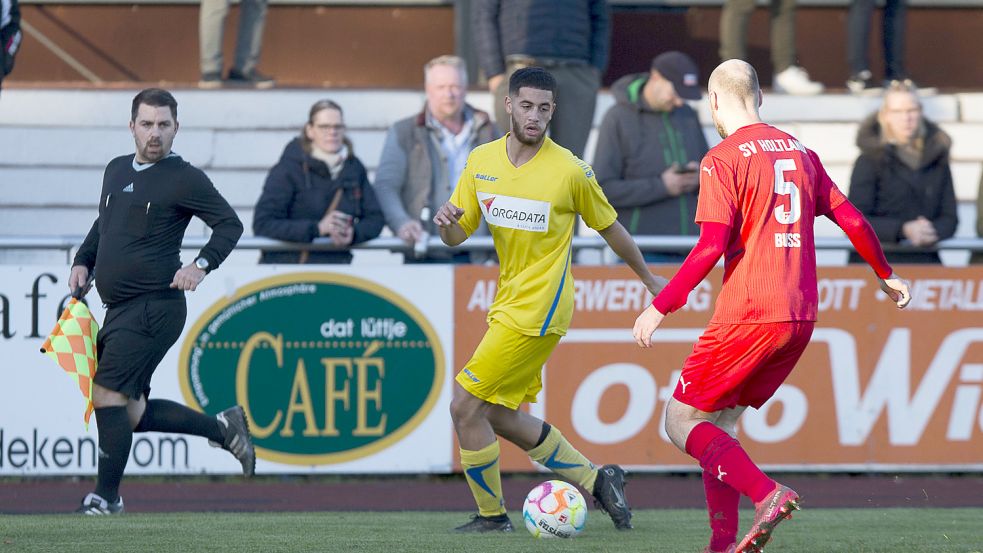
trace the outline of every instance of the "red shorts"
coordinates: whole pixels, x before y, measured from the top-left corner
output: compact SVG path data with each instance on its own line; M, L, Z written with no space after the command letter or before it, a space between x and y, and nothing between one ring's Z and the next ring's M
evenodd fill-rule
M810 340L815 323L810 321L751 324L709 324L685 362L673 396L678 401L706 412L713 412L737 406L747 406L759 408L770 398L791 372Z

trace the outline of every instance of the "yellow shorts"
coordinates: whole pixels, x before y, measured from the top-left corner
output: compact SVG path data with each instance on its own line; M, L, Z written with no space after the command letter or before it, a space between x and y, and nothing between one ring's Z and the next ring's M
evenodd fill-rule
M530 336L519 333L493 320L471 358L455 379L463 388L476 397L485 401L515 409L523 402L535 402L538 393L542 387L542 367L560 340L561 335Z

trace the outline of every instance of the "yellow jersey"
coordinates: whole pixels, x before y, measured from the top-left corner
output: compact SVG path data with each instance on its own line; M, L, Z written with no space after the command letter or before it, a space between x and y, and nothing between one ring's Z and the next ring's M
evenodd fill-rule
M464 211L459 223L468 236L476 230L483 216L491 232L500 264L500 272L496 297L489 310L488 320L495 320L520 333L528 335L565 334L571 321L574 301L574 285L571 271L573 238L579 214L588 226L596 230L606 229L616 221L616 214L597 182L590 166L547 137L534 157L519 167L513 166L506 153L506 137L474 148L450 200Z

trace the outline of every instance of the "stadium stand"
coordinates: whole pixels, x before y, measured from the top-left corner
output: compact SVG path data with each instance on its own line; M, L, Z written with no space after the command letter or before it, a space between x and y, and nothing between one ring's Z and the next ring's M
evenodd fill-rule
M83 236L94 216L103 167L111 157L132 151L132 140L120 116L120 106L127 106L136 90L41 90L20 88L5 91L0 116L0 182L4 193L0 205L0 236ZM297 133L302 123L296 113L330 92L321 90L207 91L178 89L180 130L174 150L205 170L250 229L253 209L269 167L275 163L283 144ZM801 98L766 94L763 115L819 152L836 183L847 189L850 171L858 152L854 143L858 121L877 108L879 99L838 94ZM953 137L953 167L960 221L956 237L974 237L975 201L983 165L983 151L975 146L983 132L983 93L935 95L924 99L926 113ZM329 95L344 106L355 150L371 172L375 171L388 125L423 104L423 94L416 91L334 90ZM64 256L55 252L0 251L0 263L63 262ZM719 142L704 104L697 102L710 145ZM479 109L490 109L490 95L476 91L468 96ZM606 92L599 97L594 128L613 101ZM961 252L944 252L945 263L963 264L967 256ZM358 259L390 260L385 252L359 252ZM256 252L239 252L234 262L255 263ZM839 236L832 223L822 225L820 236ZM587 161L592 158L596 140L596 129L587 145ZM203 223L195 221L188 234L206 232Z
M40 34L26 33L36 46L26 49L0 105L0 236L82 236L91 222L105 162L133 148L121 112L148 76L185 87L197 80L197 0L144 0L98 3L87 0L21 0L34 29L78 59L75 67L40 43ZM332 97L345 108L355 150L371 172L376 168L388 124L420 108L424 96L414 88L419 79L419 65L405 59L426 59L435 53L427 50L471 52L465 33L448 32L466 22L466 10L454 11L452 0L379 0L358 5L332 0L270 0L284 12L279 32L274 24L264 58L292 89L207 91L168 84L178 97L182 127L174 149L207 172L251 228L252 212L266 173L287 141L302 125L296 115L318 98ZM717 16L724 0L611 0L616 30L606 83L638 68L628 66L633 58L649 60L662 41L686 41L703 69L717 64ZM819 152L834 179L845 189L858 151L854 144L858 122L877 107L878 99L835 93L805 99L768 94L762 114ZM979 87L973 71L953 71L925 59L941 56L958 61L976 29L971 23L983 0L911 0L911 19L921 22L911 30L909 51L917 75L948 92L967 86ZM945 93L925 98L926 113L953 137L952 155L960 222L956 238L972 238L976 216L975 201L983 167L983 151L975 146L983 130L983 93ZM811 21L799 41L806 64L828 83L841 82L845 66L841 45L829 35L845 33L841 19L849 0L801 0L800 16ZM333 56L331 63L310 64L295 56L298 37L322 24L326 17L347 33L333 33L324 46L333 52L369 52L360 48L383 41L400 45L398 56ZM169 30L169 54L148 64L135 48L120 45L131 37L158 32L146 26L148 20ZM64 252L0 250L0 263L64 262ZM399 254L359 251L355 260L399 260ZM613 101L606 91L600 95L594 119L595 128ZM468 99L481 109L491 109L490 98L476 87ZM711 146L718 141L703 103L699 111ZM962 252L943 252L945 263L962 264L967 256ZM257 252L234 253L233 262L255 263ZM914 47L921 34L931 37L933 48ZM585 158L592 161L597 132L588 141ZM84 76L79 67L92 68L104 82ZM838 230L824 223L820 236L838 236ZM427 42L407 39L426 28ZM126 23L126 37L107 30ZM197 221L188 232L202 234L205 226ZM752 51L752 59L768 59L765 50ZM650 35L654 24L662 30L657 38ZM933 31L944 26L944 36Z

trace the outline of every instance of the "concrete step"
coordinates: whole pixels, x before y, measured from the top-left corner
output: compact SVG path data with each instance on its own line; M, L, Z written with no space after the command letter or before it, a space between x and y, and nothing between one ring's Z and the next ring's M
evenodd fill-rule
M1 165L9 167L80 167L84 168L103 167L114 157L134 151L133 137L124 125L116 129L89 127L74 128L69 127L0 126L0 149L3 153ZM190 162L200 167L210 167L214 154L215 132L210 130L189 130L181 130L173 148Z
M418 111L425 101L421 90L324 90L316 89L228 90L186 90L174 91L178 104L179 121L186 128L229 129L292 129L306 122L307 110L315 101L326 98L336 101L345 111L346 123L355 128L385 128L394 121ZM17 88L4 91L4 108L0 113L0 125L20 125L62 127L116 127L125 125L129 118L128 109L137 89L89 90L35 89ZM762 117L776 123L802 121L854 122L877 110L879 98L836 93L813 96L794 96L766 93L762 107ZM983 93L928 96L922 99L926 115L939 122L970 121L983 123ZM480 109L489 110L492 102L490 94L481 90L468 92L468 101ZM615 101L608 91L599 93L594 119L595 127L605 112ZM710 121L706 100L693 102L704 121Z
M41 207L0 205L0 236L81 236L87 234L97 216L96 207ZM186 232L186 236L207 236L209 232L207 225L197 218L193 218ZM237 208L236 212L245 227L245 235L251 235L253 208Z
M976 123L983 122L983 93L964 93L955 95L960 106L960 112L961 120L965 122L972 122Z
M173 149L203 169L268 169L279 157L284 144L299 132L311 101L330 95L343 105L356 153L370 170L376 168L389 124L421 108L422 95L409 91L321 91L299 90L250 91L214 91L182 90L179 110L182 127ZM0 113L0 166L103 167L110 158L132 149L132 138L126 128L126 109L134 91L116 90L36 90L14 89L4 93L4 108ZM827 163L852 162L856 157L855 137L858 121L877 108L878 99L836 94L813 97L767 96L763 116L802 140L808 146L816 150ZM953 158L958 161L983 161L983 151L975 146L983 128L983 94L958 94L925 98L926 112L954 137ZM715 145L719 140L704 102L697 102L709 144ZM598 124L613 101L609 93L600 94L594 124ZM468 98L483 109L491 106L490 94L476 91ZM591 162L597 135L590 139L585 158ZM959 122L959 108L976 120ZM58 152L58 155L41 155L37 152Z
M117 156L132 152L134 148L133 137L125 127L116 130L92 127L78 128L55 128L12 126L0 126L0 149L3 153L0 167L87 168L104 168L107 162ZM181 129L175 139L173 150L195 165L205 170L213 168L234 169L268 169L278 161L286 144L299 134L299 130L229 130ZM356 154L368 168L374 169L380 158L386 135L386 129L354 130L349 133ZM39 152L58 152L58 155L39 155Z
M265 91L249 90L182 90L173 92L178 103L178 120L185 129L294 129L306 122L309 108L316 101L327 98L336 101L345 111L346 122L354 128L385 128L393 121L420 110L424 101L422 91L392 90L368 90L274 89ZM136 89L98 90L9 89L3 92L3 109L0 113L0 125L63 127L89 127L126 128L132 98L140 91ZM480 92L474 99L480 99Z
M97 128L46 128L11 126L0 126L0 151L4 152L0 165L0 171L35 168L38 176L44 171L54 171L61 177L67 167L73 170L94 169L101 170L111 158L133 150L132 138L128 131ZM277 162L285 145L299 133L293 130L199 130L182 130L174 142L174 150L203 170L267 170ZM777 126L798 138L808 147L815 150L827 166L846 163L852 164L860 153L855 144L858 123L784 123ZM983 150L977 147L978 138L983 136L983 123L948 123L941 126L953 139L952 158L955 163L983 164ZM357 155L371 172L378 166L387 131L380 129L369 130L354 130L348 133ZM721 141L713 127L706 126L704 132L711 147ZM588 141L586 159L592 161L597 139L596 128ZM37 152L59 152L58 156L40 156Z
M0 167L0 180L3 184L3 206L46 206L95 208L100 196L103 172L101 168L19 168ZM230 170L214 169L208 171L208 175L218 189L232 206L238 208L254 205L259 196L267 170Z
M49 206L75 206L94 209L100 195L103 168L70 168L6 167L0 166L0 190L3 194L2 205L38 207ZM268 173L267 166L251 169L206 169L208 175L217 188L235 209L252 208L260 195ZM981 162L952 162L952 167L957 199L962 202L972 203L976 200L983 169ZM853 164L852 160L846 162L824 163L829 175L843 191L848 193ZM374 171L369 171L370 182L374 182Z
M13 89L4 91L0 125L0 235L83 235L94 220L104 166L110 158L133 151L133 140L127 128L129 104L137 90L49 90ZM205 171L237 211L251 236L252 212L270 167L278 160L285 144L299 133L312 103L323 98L332 98L343 106L355 152L374 176L389 124L418 111L424 102L421 91L395 90L302 90L276 89L268 91L228 90L216 91L176 90L181 126L174 150ZM845 192L857 153L855 143L858 121L878 108L879 100L834 93L810 98L767 94L762 109L764 118L793 134L822 157L831 176ZM983 133L983 92L928 97L923 100L927 116L939 122L953 138L953 172L960 208L959 236L974 236L975 206L983 165L983 150L977 146ZM704 101L694 103L700 112L709 144L720 142ZM615 100L606 91L598 97L595 126ZM469 102L488 111L492 100L486 91L470 92ZM585 158L591 162L597 139L596 127L590 137ZM203 223L195 220L188 232L200 236L207 232ZM839 231L821 222L820 235L834 235Z
M286 144L300 134L297 130L285 131L269 131L238 130L234 131L215 131L214 155L211 167L232 169L259 168L268 170L278 161ZM381 156L386 134L384 129L376 130L354 130L349 132L355 153L367 168L375 169Z

